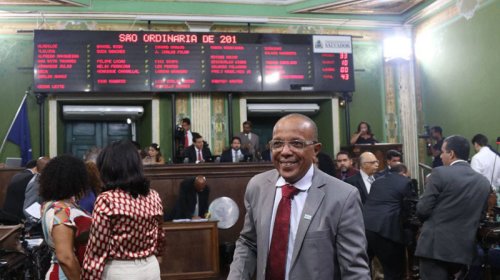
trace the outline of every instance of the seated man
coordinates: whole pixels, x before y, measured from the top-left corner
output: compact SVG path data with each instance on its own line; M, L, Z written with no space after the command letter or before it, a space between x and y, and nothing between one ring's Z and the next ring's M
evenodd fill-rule
M195 177L191 177L184 179L181 183L179 193L173 212L172 219L195 219L204 218L208 211L208 207L209 187L207 186L206 177L199 175Z
M4 205L3 210L9 214L14 215L16 219L20 220L24 219L23 207L25 196L26 187L37 171L36 166L36 160L30 160L26 165L26 169L20 172L13 176L7 188L6 196Z
M210 149L208 148L208 144L205 143L202 136L198 134L194 134L196 135L193 135L193 145L189 146L185 151L184 159L185 158L186 160L187 157L189 163L199 163L208 162L212 161L212 155Z
M232 138L231 143L231 149L229 149L221 154L220 161L221 162L231 162L250 161L252 157L246 149L241 149L241 139L236 136Z

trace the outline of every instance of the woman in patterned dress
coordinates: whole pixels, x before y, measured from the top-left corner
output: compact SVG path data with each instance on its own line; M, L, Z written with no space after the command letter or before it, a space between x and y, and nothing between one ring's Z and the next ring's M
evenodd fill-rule
M83 267L82 279L123 279L132 280L137 279L152 280L160 279L159 263L155 255L160 255L164 234L162 229L163 213L162 203L158 193L150 188L148 180L144 177L142 161L135 147L130 141L122 140L111 144L102 151L97 160L97 164L104 186L103 192L99 195L94 206L93 220Z
M91 223L91 218L88 213L81 209L76 203L76 199L86 192L87 186L87 174L85 166L82 160L68 155L63 155L54 158L47 164L40 176L40 194L43 200L42 207L42 216L41 221L45 240L52 250L52 264L46 276L48 280L66 279L75 280L80 279L81 265L83 261L88 234Z

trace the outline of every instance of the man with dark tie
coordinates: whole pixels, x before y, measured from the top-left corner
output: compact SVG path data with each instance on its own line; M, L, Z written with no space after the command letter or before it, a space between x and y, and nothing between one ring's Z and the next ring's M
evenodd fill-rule
M354 186L359 190L361 197L362 203L364 204L368 195L370 192L371 185L375 180L374 176L377 170L378 170L379 162L373 153L369 152L365 152L360 155L359 161L360 165L360 172L353 176L346 179L345 182L350 184Z
M470 151L470 146L468 140L462 136L454 135L446 138L441 148L441 158L444 166L433 168L432 172L426 181L425 190L417 205L417 215L423 223L416 247L415 256L419 257L420 276L422 280L445 280L465 267L471 265L477 253L476 238L480 221L485 215L487 208L487 201L491 188L489 181L482 175L473 170L467 161Z
M212 161L212 155L210 149L208 148L208 144L205 143L202 136L198 134L194 134L193 139L193 144L185 150L185 158L187 158L189 163L199 163L208 162Z
M347 151L342 150L337 153L336 158L336 166L337 168L335 173L335 177L339 179L344 180L359 173L357 169L353 167L352 159L350 155Z
M246 149L241 149L241 139L236 136L232 138L231 143L231 149L226 150L222 153L220 158L220 162L231 162L235 163L237 162L244 161L245 162L250 160L251 156Z
M241 140L241 144L242 148L248 150L251 155L252 155L254 159L258 159L257 157L257 153L260 152L259 147L259 136L256 134L252 132L252 124L250 121L246 121L244 122L243 123L243 130L238 136Z
M181 161L186 149L191 146L194 142L194 136L199 135L197 132L192 132L191 129L191 122L189 118L183 118L181 122L181 125L176 129L175 133L176 145L176 149L177 157L180 157L180 161Z
M290 114L280 119L274 127L270 148L275 169L254 176L248 184L244 199L246 211L244 226L236 243L236 248L228 279L253 279L255 272L257 280L313 279L317 280L346 279L359 280L370 279L366 251L366 242L359 194L355 188L319 170L314 164L317 155L321 149L316 124L309 118L300 114Z

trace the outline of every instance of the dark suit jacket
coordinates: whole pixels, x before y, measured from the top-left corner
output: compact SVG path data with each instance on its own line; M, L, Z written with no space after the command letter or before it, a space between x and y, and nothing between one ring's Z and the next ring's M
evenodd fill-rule
M365 228L395 242L403 243L402 223L403 213L403 207L404 199L412 197L411 184L411 180L407 177L394 173L388 173L387 175L379 178L372 185L369 194L364 205L363 210L365 224Z
M183 148L187 148L182 146L184 146L184 141L185 133L183 129L181 128L179 128L175 130L175 138L178 142ZM191 131L193 138L197 135L199 135L199 133Z
M228 149L222 153L220 158L220 162L232 162L232 155L233 149ZM240 149L241 152L243 156L243 159L240 161L246 162L250 160L251 160L252 156L248 153L248 151L244 149Z
M184 154L184 158L188 157L187 158L189 159L189 163L194 163L197 161L197 157L196 150L194 146L195 145L192 145L186 149ZM210 162L212 161L212 155L210 150L208 147L204 146L202 149L202 156L205 162Z
M380 177L388 175L390 172L390 170L388 166L387 166L382 170L380 171L375 173L374 176L375 180L376 179Z
M198 194L199 210L199 215L203 218L208 211L208 205L209 189L208 185L202 192L196 192L194 185L195 177L191 177L184 179L181 183L178 196L172 217L174 219L191 219L195 209L197 199L195 198Z
M328 154L321 152L317 154L318 164L318 168L322 171L326 173L331 176L334 176L334 173L335 167L332 159Z
M271 153L270 149L267 149L263 151L262 154L262 160L265 161L271 161Z
M30 170L26 169L17 174L13 176L7 188L6 197L3 210L10 214L14 215L20 219L24 219L23 205L25 198L25 193L27 184L31 180L34 175Z
M357 174L346 179L345 182L352 185L357 188L360 194L361 199L363 206L365 203L366 199L368 195L368 193L364 182L362 176L360 172L357 173Z
M352 167L347 170L346 178L344 180L353 176L359 173L359 170L356 169ZM339 179L342 179L341 169L337 169L335 172L335 177Z
M462 264L471 264L476 252L476 235L480 221L487 208L487 199L491 190L489 182L484 176L476 172L465 162L458 162L453 165L433 168L431 175L428 177L425 190L417 205L417 214L423 223L417 244L415 255L421 257Z

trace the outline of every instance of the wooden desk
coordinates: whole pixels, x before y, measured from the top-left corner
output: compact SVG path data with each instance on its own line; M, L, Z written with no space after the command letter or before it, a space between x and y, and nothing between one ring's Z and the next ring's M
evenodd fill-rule
M218 277L219 273L219 248L217 222L213 221L207 222L193 222L181 223L165 222L163 228L165 231L165 245L160 266L161 272L161 279L209 279Z

